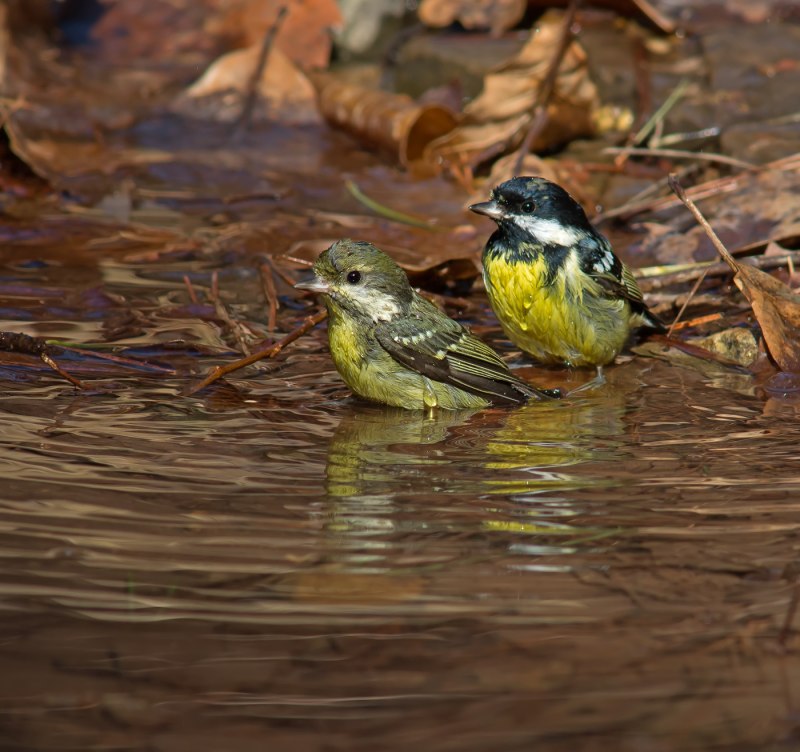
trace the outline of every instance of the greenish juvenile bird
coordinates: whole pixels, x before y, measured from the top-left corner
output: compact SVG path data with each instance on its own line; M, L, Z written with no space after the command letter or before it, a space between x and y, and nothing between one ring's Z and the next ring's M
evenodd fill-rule
M663 332L665 327L649 310L633 275L614 253L608 240L592 226L581 206L560 186L541 177L518 177L501 184L492 191L491 200L470 206L471 211L491 217L498 225L483 250L484 281L491 305L506 334L514 344L541 362L572 367L593 366L602 374L602 366L611 362L624 346L634 328L643 327Z
M545 399L560 396L559 391L536 389L513 375L504 362L492 349L413 290L404 271L387 255L370 243L341 239L320 255L314 266L315 280L295 286L322 294L329 314L328 331L331 356L340 375L354 393L365 399L407 409L452 409L484 407L492 403L520 404L532 399Z

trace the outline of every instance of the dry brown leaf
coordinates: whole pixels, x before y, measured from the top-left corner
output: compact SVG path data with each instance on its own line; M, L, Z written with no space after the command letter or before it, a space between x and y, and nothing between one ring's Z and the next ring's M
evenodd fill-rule
M259 57L261 44L257 44L243 50L236 50L220 57L206 71L177 101L176 110L186 114L193 114L224 122L230 122L239 117L243 104L243 96L247 91ZM269 51L269 56L258 84L259 103L263 106L262 112L269 118L289 123L317 123L322 121L316 106L316 96L314 88L309 80L281 50L274 48Z
M422 0L418 12L419 18L425 25L438 28L445 27L457 22L468 29L490 29L495 36L513 27L523 18L527 5L527 0Z
M734 282L750 303L761 328L763 336L770 354L782 371L800 372L800 295L795 294L787 285L769 274L743 263L737 265Z
M285 53L300 69L321 68L328 65L331 47L331 31L339 28L342 23L342 17L336 0L234 0L211 0L220 14L210 19L206 31L233 39L238 47L260 44L265 34L274 24L281 7L288 6L288 12L275 39L275 45Z
M456 126L457 116L447 108L436 104L421 105L407 95L391 93L354 84L330 72L316 72L311 75L317 90L320 112L330 124L347 131L363 142L382 149L406 167L423 158L426 148L433 140L449 132Z
M472 167L520 145L530 125L540 86L547 73L560 42L563 24L563 14L555 12L546 15L532 31L528 42L515 57L486 76L482 93L465 108L465 117L461 125L449 134L431 144L430 151L433 158L441 158L453 164ZM591 112L599 103L597 89L589 77L586 54L577 42L571 42L561 64L548 110L548 121L531 147L533 151L551 147L592 132Z
M753 266L737 261L724 246L692 200L688 197L675 176L670 175L670 186L679 198L692 213L711 240L719 254L734 272L734 282L751 305L770 354L782 371L800 372L800 295L796 294L783 282Z
M288 13L275 39L275 45L302 68L327 66L331 47L331 29L341 25L341 17L336 0L103 0L108 9L91 31L101 55L118 63L133 63L140 60L170 62L181 56L202 56L207 60L226 51L259 43L274 24L281 8L288 5Z

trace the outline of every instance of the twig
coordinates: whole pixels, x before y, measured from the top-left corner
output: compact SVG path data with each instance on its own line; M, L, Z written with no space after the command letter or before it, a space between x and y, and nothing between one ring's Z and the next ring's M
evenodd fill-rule
M722 318L722 313L717 312L717 313L708 314L690 319L686 321L679 322L674 322L666 336L669 337L673 330L679 330L696 326L716 321Z
M185 392L185 396L190 396L210 385L222 377L235 371L258 362L259 360L272 358L279 354L284 348L305 334L327 317L327 311L323 309L312 316L307 317L302 324L278 342L263 350L258 351L247 357L238 360L224 366L218 366L212 369L205 378L193 385Z
M297 280L293 278L278 263L272 262L272 271L277 274L288 286L293 287ZM304 261L303 263L308 266L310 266L311 262Z
M59 350L97 359L104 360L117 364L170 375L176 375L175 369L121 356L70 346L59 342L54 342L48 341L47 344L57 348Z
M84 384L61 368L53 359L52 355L56 349L47 344L45 340L22 333L6 332L0 332L0 351L13 352L37 356L49 367L78 389L85 389Z
M198 304L199 301L194 288L191 280L188 275L183 275L183 280L188 292L190 299L193 304Z
M232 317L220 297L219 288L218 271L214 269L211 279L210 299L214 306L216 316L219 318L233 336L236 341L240 351L247 355L251 354L251 349L248 344L244 335L243 329L243 325Z
M540 84L535 101L530 124L527 132L518 150L513 166L512 174L517 176L525 157L530 151L532 145L548 121L548 107L554 93L559 70L568 49L573 39L573 33L572 29L578 7L582 4L582 0L572 0L566 12L559 42L544 78Z
M782 574L782 578L787 580L793 584L792 592L784 621L778 637L778 643L784 646L788 640L792 625L798 606L800 599L800 583L798 583L798 566L797 562L792 562L786 565Z
M643 212L666 210L681 204L680 200L672 196L666 196L638 203L628 203L602 213L595 216L593 221L598 222L621 217L628 219ZM718 178L690 188L687 192L694 200L699 200L735 190L739 187L741 181L748 177L747 172L734 175ZM776 171L788 171L800 168L800 154L793 154L762 166L763 172Z
M760 166L721 154L674 149L656 148L622 147L609 147L602 149L604 153L621 155L662 157L676 159L690 159L725 164L753 171L761 171Z
M630 131L626 140L626 146L631 146L635 144L636 135L641 129L646 121L646 113L650 111L652 100L651 75L648 64L647 50L640 33L634 32L632 43L632 58L634 69L636 97L638 104L636 118L632 127L636 129ZM624 165L628 158L628 153L620 153L614 161L615 167L620 168Z
M674 285L681 284L695 280L701 275L708 277L718 277L731 273L728 265L722 262L699 262L691 265L675 265L675 269L671 270L669 266L663 267L661 272L640 276L641 272L648 269L637 270L637 280L643 292L650 292ZM759 256L749 258L749 263L753 266L765 270L778 268L784 265L788 266L800 260L800 251L793 251L779 256Z
M248 85L247 94L243 103L242 109L234 124L232 133L234 138L249 128L258 95L258 85L267 62L272 45L288 11L288 5L282 5L279 9L274 23L266 30L253 73Z
M690 211L706 233L722 258L730 267L734 272L738 272L739 266L733 257L716 234L713 229L692 200L687 196L676 175L672 174L669 177L669 183L671 188L675 193L679 199Z
M273 335L275 330L276 324L278 305L278 298L277 291L273 275L274 267L267 259L259 266L263 290L268 306L268 334Z
M706 267L695 283L692 288L677 314L673 320L666 333L667 338L671 336L692 299L693 299L706 277L710 268L711 267Z
M795 582L784 622L778 637L778 644L785 645L791 632L791 628L798 606L800 599L800 583Z

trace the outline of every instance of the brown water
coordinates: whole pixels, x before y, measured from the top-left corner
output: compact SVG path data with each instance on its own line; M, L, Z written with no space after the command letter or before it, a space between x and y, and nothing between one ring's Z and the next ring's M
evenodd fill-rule
M289 250L302 256L345 234L370 239L393 253L410 248L422 268L450 253L473 258L489 228L464 213L465 195L450 182L417 182L386 168L336 134L279 129L231 148L217 129L166 120L137 125L130 142L171 156L123 170L81 169L79 152L61 185L90 204L122 185L112 204L93 211L59 200L3 218L0 287L2 328L80 343L113 345L122 355L176 368L176 376L65 354L58 361L90 387L78 393L30 355L2 354L0 361L0 750L301 751L371 752L384 749L469 752L529 750L634 752L792 750L800 746L800 664L796 631L782 634L794 587L782 572L800 558L800 467L798 401L761 394L745 376L709 374L642 357L610 369L606 388L555 404L426 417L355 402L333 372L322 329L299 341L276 360L189 398L183 389L210 366L234 358L224 327L205 298L191 304L182 276L206 292L217 269L221 294L231 314L265 330L266 313L258 272L259 257ZM459 228L445 236L371 218L342 188L342 175L352 174L373 198ZM280 334L290 330L309 312L281 281ZM503 347L482 295L475 293L466 318ZM530 379L553 386L569 375L525 370Z
M157 375L62 357L59 362L93 387L80 394L31 359L5 357L0 405L2 484L0 508L0 748L4 750L476 750L777 750L797 748L800 677L795 633L779 642L793 587L781 574L799 556L800 472L796 402L754 396L746 379L715 377L641 357L610 370L607 387L560 403L429 417L352 401L333 371L319 330L276 361L193 397L180 396L190 377ZM92 339L123 294L148 316L139 339L152 343L181 333L195 347L216 341L209 323L153 314L184 294L175 261L148 268L120 261L84 271L9 265L2 278L16 317L40 319L25 326L52 336ZM164 347L127 351L184 369L191 358ZM303 314L286 311L287 328Z

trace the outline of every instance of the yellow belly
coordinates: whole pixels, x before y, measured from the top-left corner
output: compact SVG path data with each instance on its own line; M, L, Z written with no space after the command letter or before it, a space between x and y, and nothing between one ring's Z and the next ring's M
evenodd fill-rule
M626 300L603 298L599 286L591 280L581 288L574 281L582 278L575 267L576 261L568 260L564 269L551 285L545 285L545 260L540 256L530 262L508 262L501 257L484 258L484 280L491 305L508 338L518 347L543 363L577 366L598 366L610 363L625 344L630 332L630 305Z
M398 363L379 345L370 332L357 332L358 322L348 316L340 315L329 305L329 341L332 360L343 380L356 395L368 400L405 409L427 409L436 407L444 409L483 408L489 404L488 400L453 386L432 380Z

